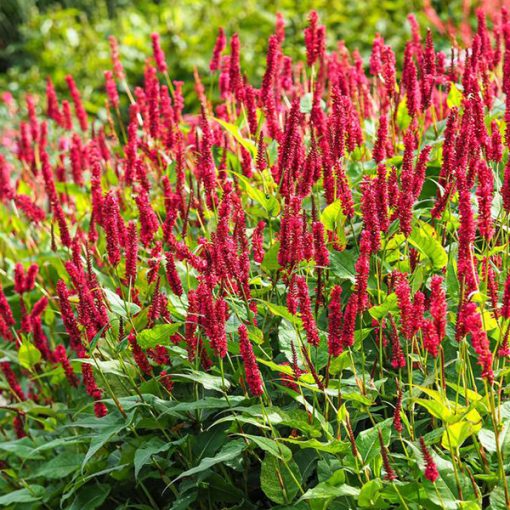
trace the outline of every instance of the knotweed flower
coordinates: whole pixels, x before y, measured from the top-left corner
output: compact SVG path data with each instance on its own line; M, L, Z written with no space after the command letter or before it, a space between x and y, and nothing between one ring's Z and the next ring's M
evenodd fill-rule
M355 292L358 298L358 303L357 307L359 311L363 311L368 305L368 299L367 288L370 269L370 253L372 248L371 245L370 233L364 229L360 245L360 253L355 265L356 274L355 281Z
M328 309L328 351L331 356L338 356L342 351L341 333L342 331L342 318L341 299L342 289L340 285L335 285L331 293Z
M46 113L48 117L54 120L57 124L61 125L62 121L62 114L60 111L59 104L55 88L51 78L48 77L46 81L46 98L47 102Z
M261 396L264 392L262 379L250 341L248 337L247 327L243 324L238 328L240 351L244 366L246 381L252 395L256 397Z
M0 284L0 314L4 320L6 324L10 326L15 324L13 313L2 288Z
M430 307L430 312L433 318L439 341L442 341L446 334L447 310L447 306L446 295L442 285L443 283L443 277L436 275L432 277L431 284Z
M182 284L175 265L175 261L173 256L171 252L165 252L166 264L166 271L167 279L171 289L177 296L181 296L183 293L183 289Z
M152 368L145 354L137 343L136 336L132 331L128 337L128 341L132 351L133 357L136 363L140 369L144 374L148 376L152 375Z
M27 436L27 435L24 428L24 424L23 413L17 412L13 419L13 427L15 431L16 435L17 438L20 439Z
M314 259L318 267L325 267L329 266L329 253L326 247L324 240L324 225L319 221L313 223L314 255Z
M238 100L242 97L242 80L240 64L240 44L239 37L237 33L232 36L230 44L231 48L230 61L229 76L230 88Z
M0 363L0 369L4 375L10 388L19 400L26 400L26 396L21 387L14 372L11 367L9 361L5 361Z
M85 357L85 351L81 341L80 332L76 318L69 302L69 292L63 280L59 280L57 283L57 294L58 294L62 320L67 333L69 336L70 346L80 358Z
M221 26L218 30L218 34L209 67L212 72L217 71L219 68L221 54L226 46L226 39L225 32Z
M351 347L354 343L354 335L356 323L356 319L358 312L358 296L354 293L350 296L345 308L343 316L343 324L341 338L341 344L343 349Z
M263 246L264 238L264 230L266 225L264 221L260 221L254 231L252 237L252 248L254 261L258 263L262 263L264 256L264 250Z
M435 325L431 320L426 320L423 325L423 343L424 347L432 357L437 357L439 352L438 348L441 342Z
M310 344L316 347L319 345L320 341L319 335L316 323L312 313L308 287L305 278L300 276L296 278L296 281L301 318L303 322L303 327L306 333L307 339Z
M377 132L376 140L373 149L372 156L376 163L382 162L385 158L386 154L386 150L388 131L388 121L386 115L382 115L379 120L379 124Z
M79 381L69 361L64 345L58 345L53 352L55 360L61 364L65 374L68 381L70 385L76 387L79 385Z
M406 359L401 346L399 338L398 332L395 325L393 319L391 322L391 331L390 335L391 339L391 347L392 353L391 364L394 369L404 368L406 365Z
M510 275L508 275L505 282L504 286L503 301L502 300L501 314L505 319L509 319L510 317Z
M119 97L115 81L114 80L113 75L111 71L104 71L105 81L105 87L107 95L111 105L114 109L118 109L120 104Z
M174 382L171 375L166 370L162 370L160 373L160 382L166 389L169 393L172 393L174 388L175 383Z
M120 262L121 258L119 235L119 231L118 227L119 221L123 221L120 215L119 207L116 196L111 190L106 196L103 205L103 225L106 235L108 259L111 265L115 266Z
M417 328L416 325L413 305L411 301L411 289L405 274L398 274L395 287L395 291L400 312L401 324L401 334L409 341L413 336L414 332Z
M402 393L401 389L399 389L397 395L397 400L395 406L393 417L393 426L397 433L401 434L403 429L401 418L402 404Z
M420 436L420 446L425 464L425 478L433 483L439 478L439 473L436 464L431 455L426 445L424 438Z
M65 78L73 101L75 109L76 116L79 122L82 131L87 131L88 127L88 123L87 116L85 109L83 105L80 93L72 76L68 74Z
M161 47L160 38L159 33L152 33L151 35L154 59L156 63L159 72L163 74L167 72L167 66L164 52Z
M385 472L385 479L391 482L396 481L397 477L395 472L391 466L389 459L388 450L384 443L384 440L380 428L378 428L378 435L380 446L381 455Z
M114 35L109 36L109 40L111 56L115 77L121 80L125 80L125 76L122 64L120 61L120 55L119 51L118 42Z

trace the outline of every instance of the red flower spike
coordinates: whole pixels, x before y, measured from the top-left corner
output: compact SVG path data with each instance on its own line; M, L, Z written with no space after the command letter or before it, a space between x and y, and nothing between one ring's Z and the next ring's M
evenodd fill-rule
M105 81L105 87L108 98L112 108L118 109L120 104L119 97L116 84L114 80L113 75L111 71L104 71Z
M399 388L397 395L397 400L395 406L393 418L393 426L397 433L401 434L403 430L402 421L401 422L402 401L402 392Z
M319 345L320 341L318 330L315 320L312 314L311 303L308 286L304 277L300 276L296 278L296 282L298 294L299 306L304 329L306 333L307 339L310 344L316 347Z
M264 392L262 379L250 341L248 337L247 327L243 323L238 329L240 351L244 366L246 381L252 395L256 397L262 396Z
M165 252L166 264L166 273L168 282L171 288L175 295L180 296L183 294L183 289L181 281L176 268L175 263L174 257L171 252Z
M328 309L328 351L330 356L339 356L342 351L342 343L341 339L342 327L342 317L341 299L342 289L339 285L335 285L331 293Z
M124 70L121 62L120 61L120 55L119 51L118 42L115 36L111 35L109 38L110 50L113 67L115 77L123 81L125 78Z
M65 78L73 101L75 109L76 116L79 122L81 130L85 132L88 128L87 114L83 105L81 97L75 82L71 75L67 75Z
M221 54L224 50L226 46L226 41L225 32L221 26L218 30L218 34L213 51L213 54L209 66L210 71L214 72L218 70L220 65L220 60Z
M436 464L431 455L426 445L424 438L420 436L420 446L425 464L425 470L424 474L426 479L433 483L439 478L439 473Z
M434 325L436 329L439 341L440 342L443 340L446 334L447 312L448 307L447 304L445 291L442 286L443 282L443 277L436 275L432 277L431 284L430 307L430 312L434 321Z
M153 51L153 55L159 72L163 74L167 72L167 66L166 62L165 55L161 47L160 38L159 34L153 32L151 35Z
M138 344L136 339L136 335L132 332L128 335L128 341L132 351L133 357L136 363L140 369L144 374L148 376L152 375L152 368L149 362L147 357Z
M21 387L14 372L11 367L9 361L0 362L0 369L4 375L6 379L9 386L14 394L22 401L26 400L26 396Z
M324 226L321 221L313 222L313 235L314 255L314 259L318 267L325 267L329 266L329 253L326 246L324 239Z
M54 354L55 361L59 362L64 370L67 379L70 385L76 387L79 385L79 381L68 359L65 347L62 345L58 345L55 349L53 354Z
M380 446L381 455L385 472L385 477L384 477L387 481L391 482L396 481L397 477L395 472L391 466L387 447L385 446L381 430L378 428L378 435Z
M252 245L253 257L254 261L258 263L262 263L265 254L263 246L264 240L264 230L266 225L264 221L260 221L254 231L252 235Z

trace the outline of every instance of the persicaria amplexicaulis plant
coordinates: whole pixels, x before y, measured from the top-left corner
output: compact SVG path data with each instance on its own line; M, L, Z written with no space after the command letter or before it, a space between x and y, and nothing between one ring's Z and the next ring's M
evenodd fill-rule
M104 70L105 102L99 122L84 86L67 75L68 94L57 91L50 76L45 83L45 98L27 93L16 114L16 147L0 156L1 241L0 296L2 464L2 491L27 491L32 479L49 489L21 493L20 500L51 508L82 507L91 491L105 497L97 504L159 508L502 508L510 507L508 476L510 281L509 270L510 149L510 23L506 11L477 14L477 31L462 47L409 19L410 39L399 53L377 33L368 56L334 41L315 11L307 18L301 60L291 48L283 17L278 15L258 80L243 67L249 55L242 35L219 27L216 40L187 82L175 80L167 62L168 36L152 33L141 82L132 84L122 65L129 52L110 36L111 68Z

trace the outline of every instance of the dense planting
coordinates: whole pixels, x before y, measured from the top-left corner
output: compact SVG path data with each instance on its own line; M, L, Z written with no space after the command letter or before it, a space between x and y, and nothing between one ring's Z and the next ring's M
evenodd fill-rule
M60 98L48 78L46 99L27 96L23 109L4 94L16 130L4 133L4 154L0 160L1 238L0 343L1 504L18 508L240 508L318 509L387 508L503 509L509 507L510 405L508 401L510 304L509 249L510 169L508 165L510 102L510 24L504 11L488 24L481 11L471 47L436 53L431 31L424 32L410 16L411 39L400 56L377 35L368 63L341 43L328 53L325 28L312 11L305 33L306 62L294 62L281 51L286 31L281 16L267 46L267 63L258 89L242 71L242 36L219 33L209 66L218 86L205 88L197 71L193 83L200 111L188 111L181 82L173 81L157 34L152 34L153 56L146 61L143 86L129 88L115 37L110 38L112 69L105 72L107 123L101 124L85 111L78 83L68 75L69 98ZM129 114L123 115L120 92L130 100Z

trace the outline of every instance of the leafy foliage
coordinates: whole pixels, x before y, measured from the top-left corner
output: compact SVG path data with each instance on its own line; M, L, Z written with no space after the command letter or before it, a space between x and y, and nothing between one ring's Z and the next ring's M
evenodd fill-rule
M236 18L225 23L230 41L218 49L219 66L207 71L217 28L210 23L184 44L170 34L152 34L151 15L174 29L203 20L204 8L184 1L179 8L148 5L145 19L128 9L97 32L90 25L89 41L67 24L78 12L65 9L30 21L53 33L40 55L40 72L50 71L63 33L72 47L98 55L95 62L76 62L75 81L62 61L45 97L25 95L25 106L6 95L3 108L10 120L0 161L0 387L1 391L0 505L11 508L313 509L361 508L454 509L508 508L509 504L510 408L508 397L510 279L507 274L510 179L506 130L509 50L498 51L498 41L510 47L508 23L496 15L488 25L480 12L477 33L468 57L448 62L411 17L411 37L402 60L378 37L369 59L331 43L315 12L309 15L302 48L299 25L291 19L284 37L280 17L266 54L252 29L245 40ZM91 77L85 88L95 91L98 61L111 68L105 106L80 96L81 75ZM273 17L247 3L248 27L273 32ZM333 28L356 7L344 6L335 13L324 3L325 18ZM119 28L121 60L104 39L111 27ZM224 1L210 12L220 17L233 6ZM130 113L122 112L116 94L120 91ZM176 78L186 75L185 96ZM198 67L191 80L191 52ZM233 27L240 28L240 53Z

